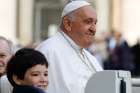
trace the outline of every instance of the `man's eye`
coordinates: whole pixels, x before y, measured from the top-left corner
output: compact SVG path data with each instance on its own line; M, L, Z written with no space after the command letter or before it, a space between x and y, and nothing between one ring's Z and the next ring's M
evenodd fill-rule
M6 56L4 55L0 55L1 58Z
M85 20L85 23L88 24L92 23L92 21L90 20Z
M83 21L87 24L95 24L96 26L97 20L92 19L88 19Z

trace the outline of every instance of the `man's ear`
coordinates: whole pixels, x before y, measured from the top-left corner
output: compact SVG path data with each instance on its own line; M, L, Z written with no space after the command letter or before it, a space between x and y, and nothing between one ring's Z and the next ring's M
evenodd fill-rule
M21 80L15 75L12 76L14 82L18 85L21 85Z
M66 15L63 19L63 23L64 27L67 31L71 31L72 22L71 21Z

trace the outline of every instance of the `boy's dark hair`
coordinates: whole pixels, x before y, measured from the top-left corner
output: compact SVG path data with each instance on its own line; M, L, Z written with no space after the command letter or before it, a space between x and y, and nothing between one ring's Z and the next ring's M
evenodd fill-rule
M13 86L17 86L18 85L14 82L13 78L13 74L14 75L18 76L16 77L22 80L24 79L25 74L28 69L34 66L39 64L47 66L45 67L48 68L48 63L44 55L38 51L33 49L27 48L23 48L19 50L18 50L15 54L10 60L7 65L6 72L7 70L7 76L9 81Z

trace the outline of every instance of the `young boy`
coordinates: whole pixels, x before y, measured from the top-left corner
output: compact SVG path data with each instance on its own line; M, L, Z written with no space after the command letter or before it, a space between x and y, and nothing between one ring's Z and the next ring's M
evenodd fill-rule
M17 93L19 92L14 92L14 91L18 90L19 91L18 89L21 89L22 92L24 90L21 88L25 88L27 86L33 86L33 87L42 89L46 91L46 90L48 86L48 63L44 55L37 51L36 50L27 48L22 48L24 49L21 49L15 53L15 54L10 60L7 65L7 75L8 79L13 86L14 88L13 87L13 93Z

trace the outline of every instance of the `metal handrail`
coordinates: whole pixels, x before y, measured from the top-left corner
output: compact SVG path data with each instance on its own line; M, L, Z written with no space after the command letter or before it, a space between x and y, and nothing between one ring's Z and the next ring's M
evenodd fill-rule
M140 78L133 78L131 79L132 85L132 86L136 87L140 87Z

